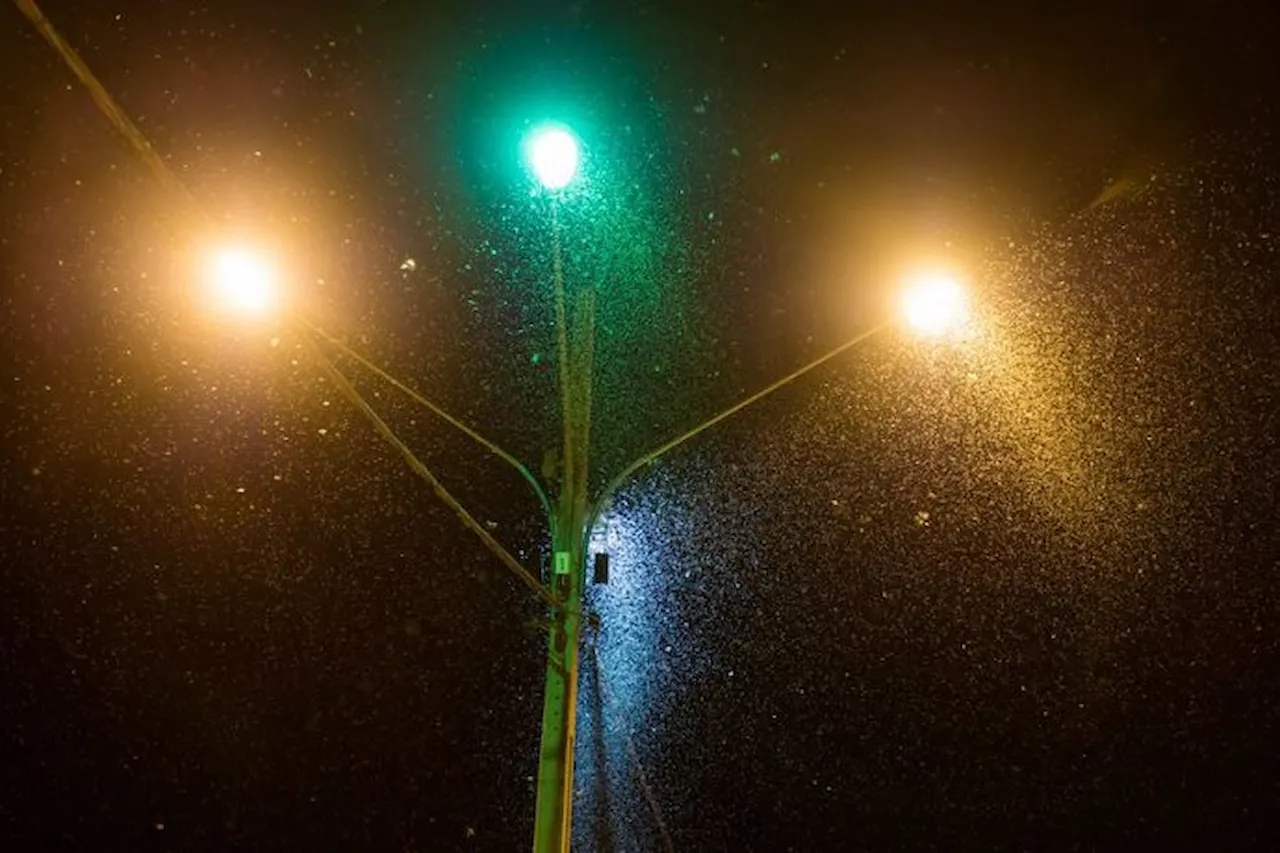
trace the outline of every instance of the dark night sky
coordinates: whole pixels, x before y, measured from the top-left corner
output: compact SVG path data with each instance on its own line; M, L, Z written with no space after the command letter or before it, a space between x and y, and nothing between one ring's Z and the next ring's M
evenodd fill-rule
M969 279L982 333L962 342L927 344L891 330L678 450L624 489L595 540L613 555L614 580L591 598L604 627L585 647L575 840L577 850L1262 850L1280 809L1276 770L1277 387L1280 344L1274 37L1265 15L1215 4L944 4L485 2L212 3L48 1L44 8L219 225L277 245L302 301L364 351L536 467L556 438L547 223L517 160L521 131L545 117L574 121L590 156L587 189L563 211L570 288L593 282L601 295L593 481L871 324L896 266L915 256L947 259ZM0 850L514 850L529 846L543 665L537 605L344 403L288 329L219 325L193 309L185 247L199 239L32 26L12 7L0 28L0 265ZM367 378L360 382L444 482L530 567L547 557L536 508L516 476ZM1114 181L1129 190L1085 210Z

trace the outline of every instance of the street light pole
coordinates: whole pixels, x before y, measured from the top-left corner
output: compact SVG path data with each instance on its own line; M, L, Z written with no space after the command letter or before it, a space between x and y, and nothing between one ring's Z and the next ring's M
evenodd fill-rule
M553 551L551 590L560 603L551 609L535 811L534 853L568 853L571 838L575 740L585 555L583 530L587 516L590 420L594 339L594 291L588 286L575 304L570 328L564 279L558 199L550 197L558 379L563 429L560 486L551 532ZM553 193L567 185L577 171L577 142L565 129L550 129L533 136L529 144L529 161L542 185Z

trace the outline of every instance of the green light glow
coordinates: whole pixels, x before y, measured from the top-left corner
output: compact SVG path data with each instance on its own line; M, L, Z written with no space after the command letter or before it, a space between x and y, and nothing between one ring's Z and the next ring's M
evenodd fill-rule
M578 171L580 159L580 146L576 137L568 129L557 126L547 126L535 130L527 139L525 145L525 158L532 171L544 188L553 191L562 189L572 182Z
M655 109L644 59L630 59L620 68L611 57L628 55L628 45L615 45L607 55L564 53L548 59L542 39L530 38L519 50L513 41L504 57L478 50L468 73L459 75L451 112L429 128L438 149L456 151L456 194L452 221L477 293L472 334L485 342L466 357L475 370L501 378L503 410L522 413L500 441L519 456L536 460L560 443L561 419L557 380L552 258L556 241L560 244L568 318L571 324L586 291L595 290L591 475L597 487L640 454L697 420L706 411L701 394L714 371L699 363L712 357L706 325L718 315L700 299L709 272L699 239L707 225L691 220L683 182L687 151L666 110ZM572 164L576 152L576 168L556 176L539 168L544 161ZM514 348L522 353L526 368L513 372L504 353ZM565 162L553 156L559 146L572 156Z

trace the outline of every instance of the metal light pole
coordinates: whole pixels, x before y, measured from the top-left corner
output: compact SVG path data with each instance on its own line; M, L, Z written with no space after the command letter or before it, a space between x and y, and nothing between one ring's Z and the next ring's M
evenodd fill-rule
M551 590L561 604L551 607L535 812L534 853L562 853L569 850L571 834L579 652L585 559L583 530L586 522L594 332L594 290L586 288L574 307L571 334L565 292L557 196L551 195L551 212L558 383L560 388L563 431L560 488L551 530L553 550ZM553 194L567 186L577 174L579 156L578 141L564 128L548 128L537 131L527 142L526 157L541 185Z

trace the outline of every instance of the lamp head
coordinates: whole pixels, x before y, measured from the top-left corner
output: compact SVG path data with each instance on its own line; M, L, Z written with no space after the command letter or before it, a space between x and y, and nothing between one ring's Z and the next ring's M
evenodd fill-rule
M566 128L558 125L549 125L534 130L525 141L525 158L533 174L544 188L551 191L558 191L569 185L577 175L581 157L580 143L574 134Z
M271 258L252 247L241 245L225 245L209 251L204 259L204 276L208 300L213 308L222 313L257 319L270 315L279 306L280 298L277 272Z
M923 271L910 275L901 298L901 307L905 321L918 334L929 337L937 337L955 329L964 323L968 314L967 296L964 287L955 276L939 271Z

